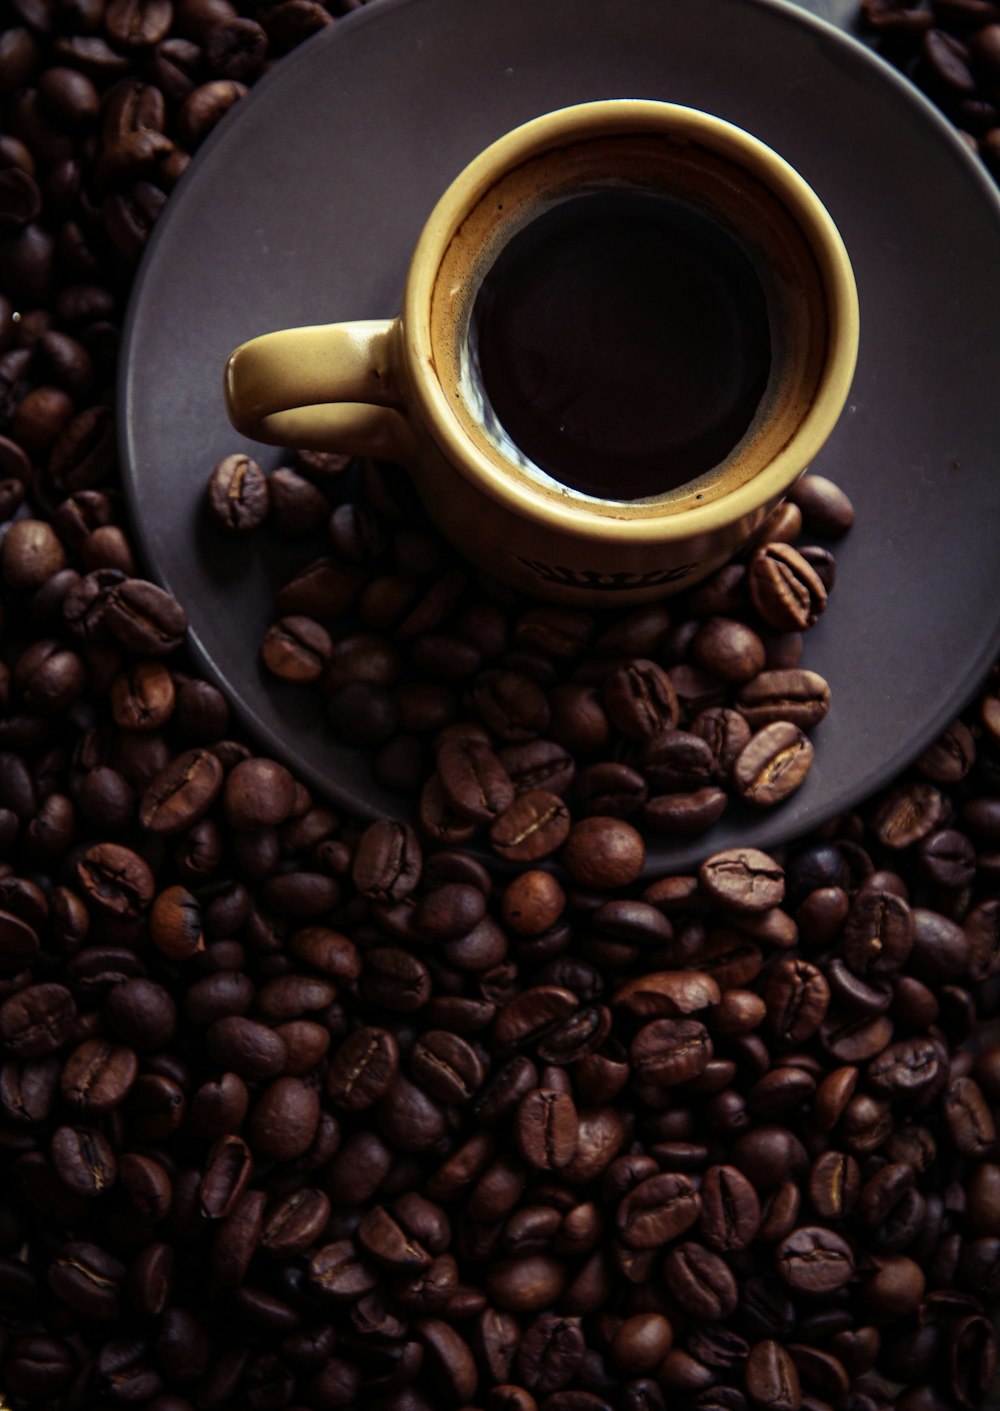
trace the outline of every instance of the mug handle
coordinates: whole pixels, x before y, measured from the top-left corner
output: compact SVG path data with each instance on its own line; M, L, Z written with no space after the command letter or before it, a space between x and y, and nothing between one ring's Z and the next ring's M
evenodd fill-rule
M297 449L324 450L411 462L414 436L401 410L403 402L392 345L397 320L365 320L280 330L256 337L239 346L230 356L225 367L224 391L228 415L237 431L255 440Z

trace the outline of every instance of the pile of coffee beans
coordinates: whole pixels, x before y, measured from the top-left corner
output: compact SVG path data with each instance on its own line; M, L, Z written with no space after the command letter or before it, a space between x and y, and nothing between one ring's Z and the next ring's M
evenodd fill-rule
M301 453L297 464L267 473L248 455L229 454L212 469L207 486L208 510L222 533L245 535L268 523L285 538L312 534L317 523L328 523L328 544L276 592L276 618L262 641L262 662L274 676L318 690L332 732L368 753L377 780L418 799L421 832L438 843L485 845L510 862L536 862L565 844L573 817L608 814L659 834L686 836L711 828L733 800L746 811L779 805L803 784L815 755L809 734L829 711L831 689L820 675L801 666L803 635L823 614L837 575L835 558L824 542L793 545L803 531L831 542L852 526L854 511L846 494L822 475L806 475L771 515L746 553L679 597L615 614L528 602L479 577L426 525L411 487L389 467L369 466L359 477L345 477L345 458Z
M621 774L581 787L591 752L579 736L554 745L576 776L566 836L541 854L486 865L442 800L446 829L345 817L233 730L225 698L190 666L184 606L143 577L122 511L111 416L118 330L134 257L190 150L255 76L331 16L311 0L287 0L244 17L223 0L8 0L0 42L0 958L0 1404L14 1411L352 1411L974 1411L995 1396L1000 1255L1000 674L885 793L770 856L749 848L711 855L687 876L646 875L643 816L620 808ZM562 663L650 659L658 608L592 623L455 587L431 537L393 522L391 476L302 460L276 493L287 527L324 476L364 477L371 513L337 496L338 567L377 637L359 699L330 698L395 786L417 792L411 737L445 733L432 788L468 800L470 772L494 790L492 724L412 731L455 688L426 668L465 638L436 628L453 592L485 638L502 629L504 669L538 685L546 659L580 705L559 707L577 731L607 712L604 677ZM686 723L719 704L699 700L693 640L713 618L748 623L732 606L747 560L718 577L713 607L687 616L666 669ZM378 656L421 639L423 689L383 689ZM287 634L265 647L272 660L324 661L323 637ZM795 628L769 626L765 670L797 671ZM409 714L383 738L362 738L363 721L400 695ZM371 535L390 522L394 569L370 580ZM791 534L773 527L764 555L787 564ZM796 550L828 591L829 564ZM295 599L282 618L312 615Z
M995 177L1000 177L1000 5L990 0L860 0L861 30L884 56L908 75L957 127L973 151L977 152Z

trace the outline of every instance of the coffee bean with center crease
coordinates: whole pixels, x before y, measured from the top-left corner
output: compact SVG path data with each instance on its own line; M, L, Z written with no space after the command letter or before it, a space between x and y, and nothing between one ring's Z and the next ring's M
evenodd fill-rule
M589 1005L580 1009L550 1030L536 1045L537 1056L546 1063L561 1067L576 1064L597 1051L610 1033L612 1022L610 1011L604 1005Z
M635 1250L654 1249L676 1238L697 1221L701 1207L701 1199L693 1180L681 1173L666 1173L645 1179L627 1193L619 1203L615 1218L619 1237L628 1248Z
M843 1287L853 1277L855 1266L854 1258L848 1243L837 1232L818 1226L801 1226L790 1234L779 1244L776 1254L776 1268L782 1279L796 1292L813 1295L829 1294Z
M172 653L183 642L187 628L187 614L179 602L157 585L140 579L126 578L113 586L108 594L103 614L103 625L121 647L140 655L156 657Z
M943 1086L946 1081L946 1061L942 1049L930 1038L910 1038L888 1045L869 1063L866 1072L866 1084L877 1094L893 1097L903 1102L919 1099Z
M149 784L139 804L139 820L143 828L154 835L169 836L182 833L203 818L223 790L224 770L216 755L206 749L195 748L177 755Z
M566 840L570 832L571 820L568 808L559 796L544 789L531 789L516 796L506 809L495 818L489 829L489 838L492 849L500 858L519 863L534 862L555 852Z
M65 986L52 982L44 982L22 989L5 999L0 1007L0 1037L8 1054L23 1059L42 1058L59 1050L72 1036L76 1027L77 1013L73 995Z
M208 1153L200 1185L200 1204L203 1214L210 1220L223 1219L230 1214L249 1183L252 1167L252 1154L244 1141L236 1134L227 1134L214 1143Z
M410 1071L415 1081L432 1097L444 1102L463 1103L473 1098L481 1086L485 1072L483 1063L473 1046L459 1035L434 1029L425 1032L413 1047L410 1060Z
M344 1039L334 1054L327 1073L327 1093L336 1106L348 1111L361 1111L373 1105L383 1096L395 1076L399 1063L397 1042L388 1030L367 1026L359 1029Z
M274 623L267 631L261 643L261 659L271 673L283 680L299 683L313 682L321 678L331 658L333 649L330 635L322 625L305 616L287 616Z
M0 1065L0 1109L7 1121L18 1126L34 1125L45 1122L52 1114L60 1087L61 1076L58 1061L53 1058L9 1060Z
M718 1254L695 1242L685 1242L673 1247L666 1256L663 1267L664 1281L671 1295L688 1315L694 1318L714 1321L728 1317L735 1311L738 1301L738 1287L734 1276L725 1260Z
M784 801L802 785L812 765L815 752L811 743L797 726L790 721L780 720L765 726L756 732L733 763L731 777L736 794L744 802L757 807L771 807Z
M84 1317L102 1322L114 1322L121 1316L122 1300L127 1269L123 1263L108 1252L90 1242L72 1240L58 1248L48 1267L47 1278L50 1289L59 1299Z
M810 731L824 719L830 708L831 694L829 684L818 673L802 668L764 670L740 689L736 697L736 707L754 732L776 724L796 727L802 731Z
M576 1152L579 1138L579 1129L576 1109L570 1094L551 1089L539 1088L524 1097L518 1107L514 1123L514 1135L520 1152L532 1167L546 1171L556 1170L569 1164Z
M860 1168L854 1156L830 1149L816 1158L810 1171L808 1185L809 1198L817 1214L824 1219L839 1221L851 1214L857 1202L861 1184Z
M519 794L539 788L560 795L568 791L576 774L576 764L571 754L561 745L554 741L540 739L527 742L507 745L498 750L498 757Z
M716 770L716 760L708 743L693 732L673 729L649 738L643 746L641 754L642 772L653 790L666 793L697 789L706 785L713 780Z
M845 922L842 939L843 956L848 966L859 975L892 975L904 965L912 949L914 937L914 923L910 907L903 899L891 892L865 887L856 894Z
M665 1018L656 1020L640 1029L631 1045L630 1056L634 1072L643 1080L662 1087L670 1087L690 1081L704 1071L713 1054L712 1041L705 1026L696 1020Z
M111 1111L123 1102L138 1074L138 1059L133 1049L104 1038L87 1039L68 1055L60 1077L60 1090L64 1100L73 1108L89 1114L101 1114Z
M790 1353L775 1339L766 1339L754 1345L747 1360L745 1376L746 1389L753 1405L763 1411L798 1411L802 1403L801 1389L798 1372Z
M494 1039L500 1050L527 1047L536 1042L556 1025L573 1014L579 1005L579 998L571 991L556 985L537 985L524 991L504 1005L497 1017L493 1031Z
M153 897L155 884L152 872L145 860L131 849L115 843L100 843L87 849L76 864L76 873L84 895L89 904L96 909L122 919L133 918L146 911Z
M103 1134L93 1129L61 1126L53 1133L51 1143L53 1165L59 1177L70 1190L90 1200L102 1195L116 1183L118 1172L118 1164L110 1144Z
M698 876L700 888L709 899L725 908L741 913L758 914L780 904L784 897L785 885L783 868L766 854L757 849L744 847L727 850L710 856L700 867Z
M478 823L490 823L506 810L514 801L516 790L503 764L490 746L481 740L471 739L446 741L437 754L436 765L438 775L447 798L458 814Z
M958 1077L945 1091L942 1101L944 1119L954 1147L964 1155L970 1157L982 1157L994 1151L997 1134L993 1115L980 1087L971 1077Z
M367 953L359 987L364 998L370 1002L395 1012L408 1013L417 1011L425 1006L432 993L432 981L430 972L424 962L411 952L398 947L376 947Z
M830 988L822 972L813 964L804 960L787 957L779 960L770 973L764 988L764 997L768 1012L768 1025L776 1040L783 1046L794 1047L808 1040L819 1028L826 1014L830 999Z
M825 610L827 603L827 591L817 573L795 548L788 544L771 543L763 545L754 552L747 567L747 588L754 608L768 625L780 631L800 631L810 627Z
M394 1216L382 1206L375 1206L362 1216L357 1231L358 1241L367 1254L379 1264L395 1271L416 1271L428 1268L431 1262L431 1256L418 1240L413 1239Z
M269 508L268 481L260 467L251 457L239 453L223 458L215 467L209 479L207 502L214 520L225 532L236 535L249 533L263 523L267 516Z
M701 1208L699 1215L699 1230L702 1240L713 1249L720 1252L736 1252L746 1248L754 1239L761 1222L761 1207L757 1191L745 1175L736 1167L717 1163L705 1172L700 1188Z
M362 835L354 854L353 880L361 893L377 900L400 900L412 893L419 880L422 867L422 852L416 834L409 825L396 823L386 819L371 824Z
M60 1394L67 1390L76 1370L75 1363L70 1347L62 1340L38 1333L29 1333L11 1340L7 1346L4 1364L5 1381L13 1396L25 1400L49 1398Z

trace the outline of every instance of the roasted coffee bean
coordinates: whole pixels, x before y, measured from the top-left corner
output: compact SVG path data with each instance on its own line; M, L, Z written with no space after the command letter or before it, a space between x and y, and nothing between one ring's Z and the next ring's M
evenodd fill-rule
M744 1174L734 1166L714 1165L705 1172L700 1189L701 1207L699 1218L699 1231L704 1242L719 1252L736 1251L746 1248L754 1238L760 1225L761 1209L756 1190Z
M48 1267L47 1275L49 1287L55 1296L84 1317L104 1322L114 1322L121 1316L122 1298L127 1270L121 1262L109 1253L91 1243L78 1241L64 1244L59 1248Z
M766 854L754 848L742 848L714 854L703 863L699 871L699 886L709 898L726 909L742 913L758 914L780 904L784 896L785 887L783 868Z
M593 816L574 823L569 830L561 855L561 863L573 882L580 886L594 890L614 889L629 886L640 877L645 860L645 845L641 834L628 822L621 819Z
M776 721L758 730L733 762L731 776L737 796L745 802L760 807L771 807L785 800L802 785L811 767L815 753L811 743L797 726L789 721Z
M856 894L844 926L843 939L844 960L859 975L891 975L903 966L912 948L914 936L912 913L904 900L889 892L864 888Z
M287 1055L285 1044L272 1028L244 1016L230 1015L218 1019L208 1030L205 1037L207 1052L213 1060L225 1069L251 1081L260 1081L278 1076L285 1066Z
M830 708L831 696L829 685L818 673L800 668L764 670L740 689L736 698L736 706L754 732L782 722L808 732L822 721Z
M816 572L797 550L788 544L771 543L762 545L751 557L747 570L747 588L754 607L766 624L780 631L801 631L811 626L826 608L828 592Z
M88 1114L101 1114L111 1111L123 1102L138 1074L138 1059L133 1049L104 1039L87 1039L67 1056L60 1078L60 1090L63 1098L71 1107Z
M764 1339L753 1346L747 1359L745 1377L747 1392L753 1404L768 1411L797 1411L802 1404L802 1398L798 1372L790 1353L775 1339Z
M702 1201L693 1182L682 1173L666 1173L643 1180L623 1197L616 1212L616 1224L620 1238L629 1249L638 1250L656 1248L676 1238L698 1220Z
M367 953L365 967L359 984L365 998L377 1005L395 1012L412 1013L424 1007L431 995L432 983L428 967L417 956L406 950L396 947L379 947Z
M679 706L675 689L668 674L655 662L644 659L634 659L611 673L603 684L603 699L608 713L621 735L632 740L648 739L676 726L679 719Z
M536 861L556 851L566 840L570 831L571 820L566 804L559 796L544 789L533 789L518 794L506 809L495 818L489 830L490 845L500 858L519 863Z
M664 1281L671 1295L690 1317L713 1321L728 1317L735 1311L738 1301L738 1286L729 1266L721 1256L695 1242L683 1242L670 1250L665 1259L663 1269Z
M854 521L854 510L850 500L843 490L827 477L813 473L806 473L789 490L787 498L801 510L805 529L827 538L839 538L850 529Z
M487 1291L496 1307L505 1312L525 1313L541 1311L550 1307L559 1297L566 1283L566 1270L564 1265L550 1255L537 1254L499 1260L491 1264L485 1276Z
M630 1056L634 1072L644 1081L664 1088L687 1082L703 1073L713 1053L712 1041L705 1026L696 1020L664 1018L655 1020L641 1029L631 1045Z
M210 1254L210 1264L213 1276L221 1287L235 1287L242 1283L259 1242L266 1197L262 1191L250 1189L244 1192L228 1215L220 1223L212 1239Z
M427 1030L413 1047L410 1062L410 1071L415 1081L432 1097L445 1102L466 1102L473 1098L481 1087L485 1073L483 1064L472 1045L459 1035L440 1030Z
M377 900L399 900L411 893L419 880L422 862L420 845L412 828L385 820L370 825L359 842L354 858L353 875L355 884L363 894Z
M764 990L764 999L767 1006L769 1028L777 1041L783 1046L794 1047L808 1039L817 1032L825 1017L830 999L830 988L821 971L814 965L806 961L785 957L778 962L770 972Z
M8 1054L21 1059L43 1058L58 1051L72 1036L76 1025L76 1008L72 994L65 986L46 981L18 991L0 1003L0 1036Z
M250 456L235 454L224 458L214 467L208 482L207 502L214 521L224 531L231 534L247 534L261 525L268 515L270 504L268 480L258 464Z
M808 1186L809 1199L816 1212L822 1219L838 1221L850 1215L857 1203L861 1184L860 1168L854 1156L830 1149L815 1159L810 1171Z
M269 628L262 641L261 656L264 664L271 673L283 680L299 683L315 681L321 679L333 653L333 645L329 634L323 626L310 618L301 616L289 616L281 619Z
M41 1124L49 1118L54 1108L60 1084L60 1074L58 1062L52 1058L6 1061L0 1068L0 1107L8 1121L19 1126Z
M184 832L203 818L222 791L224 771L216 755L205 749L193 749L180 754L153 778L140 801L139 818L142 827L152 834L169 836Z
M511 806L515 797L515 787L501 761L489 745L482 741L472 738L447 741L438 752L436 766L443 789L451 805L459 814L479 823L490 823Z
M883 1050L867 1067L867 1083L876 1093L901 1098L920 1098L945 1082L945 1056L938 1044L929 1038L904 1038Z
M349 1111L360 1111L371 1106L383 1096L398 1070L398 1048L392 1034L383 1029L364 1027L347 1037L336 1050L327 1074L327 1092L335 1105Z
M834 1231L818 1226L801 1226L780 1242L777 1251L776 1268L781 1277L794 1291L811 1294L829 1293L844 1286L854 1274L854 1258L846 1241Z
M135 578L125 578L108 592L102 620L105 627L119 645L138 654L155 657L173 652L183 641L187 628L187 616L182 606L169 594L151 582Z
M996 1141L996 1128L992 1112L978 1084L971 1077L958 1077L944 1092L942 1100L943 1115L953 1145L964 1155L970 1157L982 1157L993 1151Z
M623 985L612 998L612 1005L625 1008L637 1017L676 1016L695 1014L719 1003L721 999L720 986L709 974L695 970L679 970L653 973L636 977ZM710 1043L706 1036L707 1058L711 1056ZM669 929L663 939L670 939Z
M113 1150L103 1134L93 1129L62 1126L53 1132L50 1149L54 1168L60 1179L71 1191L89 1200L94 1199L112 1187L117 1180L118 1166Z
M245 1142L237 1135L225 1135L214 1143L207 1156L200 1187L200 1205L202 1213L210 1220L223 1219L230 1214L246 1189L251 1175L252 1155Z
M514 1133L518 1148L530 1166L542 1170L556 1170L569 1164L576 1153L579 1137L579 1125L575 1106L569 1094L551 1089L539 1088L524 1097L518 1107L514 1124Z

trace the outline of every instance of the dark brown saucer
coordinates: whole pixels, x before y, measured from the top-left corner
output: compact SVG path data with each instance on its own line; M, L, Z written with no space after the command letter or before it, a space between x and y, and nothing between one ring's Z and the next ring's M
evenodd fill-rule
M236 436L225 417L221 384L225 356L241 341L274 327L395 314L410 250L429 210L452 177L486 143L533 115L570 103L619 95L665 99L706 109L746 127L789 159L815 188L838 222L855 265L863 317L860 361L848 409L816 465L852 495L859 522L836 550L839 574L829 611L807 639L804 663L830 680L834 707L816 734L817 762L803 789L777 812L731 817L691 842L650 839L651 865L678 869L722 846L774 846L855 805L897 774L967 702L1000 649L1000 421L996 331L1000 326L1000 201L990 179L946 122L909 83L841 29L779 0L372 0L284 60L224 121L199 154L158 226L135 284L126 333L119 406L124 474L136 532L150 572L183 601L190 615L192 647L204 672L225 690L244 726L318 790L363 815L407 812L407 801L373 785L365 758L330 738L313 693L272 683L262 674L257 654L276 588L303 559L303 549L268 537L226 543L205 521L202 498L209 469L225 454L247 450L269 468L281 458ZM815 0L811 10L847 24L854 4Z

